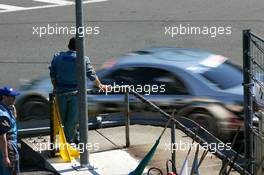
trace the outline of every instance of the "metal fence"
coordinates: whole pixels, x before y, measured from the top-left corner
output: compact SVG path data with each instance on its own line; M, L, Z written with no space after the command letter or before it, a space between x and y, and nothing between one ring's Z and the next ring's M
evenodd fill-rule
M264 147L263 132L264 110L264 39L254 34L249 30L243 30L243 60L244 82L244 99L245 121L245 157L248 161L245 166L249 168L247 169L254 174L260 175L264 174L263 168L264 156Z
M129 96L132 95L137 98L140 102L145 104L149 106L154 110L162 115L168 121L170 121L170 125L171 131L171 145L175 145L176 141L175 134L175 130L176 128L180 130L184 133L190 138L194 141L200 144L201 146L206 145L224 145L224 147L217 147L219 146L212 147L210 146L205 149L209 149L203 153L202 157L206 155L208 151L212 153L216 156L223 161L222 167L218 175L224 175L222 174L228 175L232 169L236 170L239 174L252 175L252 173L249 173L243 166L245 161L244 157L237 152L226 145L220 140L198 124L191 120L187 118L178 115L176 110L171 114L169 114L160 108L150 101L148 100L138 93L130 89L127 89L124 95L124 111L126 143L126 147L130 147L131 143L130 142L130 122L131 116ZM54 125L53 116L51 116L50 131L50 143L55 143L56 134L54 132ZM171 161L174 166L176 162L176 149L174 148L171 153ZM54 103L55 94L50 94L50 99L51 111ZM76 95L77 91L72 92L60 94L55 95ZM59 150L51 149L52 151L50 152L52 157L55 156L55 152ZM198 169L202 162L204 158L201 158L199 162ZM234 139L231 146L233 149L234 142L236 139ZM168 127L168 125L165 126Z

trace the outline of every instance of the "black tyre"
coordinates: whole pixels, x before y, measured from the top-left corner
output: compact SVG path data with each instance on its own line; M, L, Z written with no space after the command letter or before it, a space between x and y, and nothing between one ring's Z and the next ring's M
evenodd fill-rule
M218 128L216 122L216 120L211 116L207 113L205 112L194 112L196 113L192 113L187 117L190 119L194 121L204 128L212 134L216 136L217 137L219 136L218 132Z
M34 97L35 98L29 98L24 101L20 107L18 111L18 119L19 121L36 120L40 120L49 118L49 104L47 100L46 99Z

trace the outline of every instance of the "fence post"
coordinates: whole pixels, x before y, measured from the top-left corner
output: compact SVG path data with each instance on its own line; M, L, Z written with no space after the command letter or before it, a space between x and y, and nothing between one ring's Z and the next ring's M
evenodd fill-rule
M129 91L127 88L125 95L125 118L126 116L125 121L125 127L126 143L126 147L130 147L130 133L129 128L130 130L129 126L130 128L130 115L129 100Z
M250 173L253 173L252 159L253 151L253 143L251 130L252 122L252 111L251 106L252 103L250 91L251 86L250 73L250 68L251 66L249 54L250 54L250 30L243 30L243 75L244 83L243 81L244 91L244 124L245 130L244 134L245 142L245 160L249 161L248 166L249 164L248 168L246 167ZM245 162L246 166L247 162Z
M54 134L54 119L53 110L54 96L51 92L49 95L50 114L50 143L49 147L50 145L50 151L51 149L50 155L51 157L55 157L55 150L56 152L55 145L55 140L56 134Z
M255 155L256 153L256 171L255 169L256 175L262 175L263 173L263 150L264 152L263 147L263 121L264 113L263 111L259 111L257 114L257 115L259 119L259 132L257 136L256 137L255 141L256 145L255 143L256 150Z
M175 129L176 131L176 126L173 120L171 120L171 145L172 143L171 148L172 150L171 155L171 159L174 166L177 167L175 166L176 164L176 149L175 151L176 147L175 149L176 144L175 146L176 140L176 136Z
M258 132L254 138L255 148L255 155L256 155L254 171L255 171L254 174L258 175L262 175L263 173L264 154L263 141L263 124L264 112L261 110L259 110L256 114L259 120L258 125Z
M264 119L263 121L264 117L264 111L261 111L261 116L260 114L261 118L261 119L260 123L261 122L260 126L261 124L260 129L260 136L261 144L260 142L261 152L260 165L259 169L260 167L260 174L262 175L263 173L263 167L264 161L263 163L264 159L264 144L263 140L264 134L263 136L264 128Z

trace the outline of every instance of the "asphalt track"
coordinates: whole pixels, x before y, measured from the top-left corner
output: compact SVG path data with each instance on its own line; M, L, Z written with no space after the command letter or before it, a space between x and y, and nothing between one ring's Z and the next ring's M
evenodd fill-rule
M264 4L263 0L231 0L218 1L216 0L202 0L198 1L194 0L183 1L175 0L135 0L131 1L125 0L107 0L109 1L88 3L84 5L84 24L93 28L99 27L99 34L89 34L86 38L86 53L90 56L93 63L97 68L106 60L130 51L153 46L170 46L200 48L224 55L230 58L234 62L238 64L242 64L242 39L241 35L243 29L250 29L259 35L264 36L263 27L264 16L263 12ZM47 26L64 26L71 27L75 25L74 5L56 5L56 3L43 3L44 0L37 1L31 0L0 0L0 36L1 40L0 45L0 75L1 73L0 85L4 84L8 84L16 87L23 82L33 78L37 78L48 75L48 67L54 53L66 49L66 44L71 35L63 34L45 35L41 36L33 34L33 28ZM212 37L209 35L197 35L191 34L170 36L165 33L165 27L176 27L180 25L185 26L204 27L231 27L231 34ZM4 10L5 5L16 6L15 10L9 12Z

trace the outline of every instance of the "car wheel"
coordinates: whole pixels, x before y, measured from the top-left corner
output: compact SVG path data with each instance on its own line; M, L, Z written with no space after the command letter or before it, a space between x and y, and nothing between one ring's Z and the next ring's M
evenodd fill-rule
M212 116L211 117L208 113L202 112L204 113L192 113L187 117L190 119L194 121L198 124L217 137L219 136L218 134L218 130L217 125L215 121Z
M48 101L42 98L29 98L28 100L27 98L21 106L18 112L18 120L21 121L34 120L34 119L38 120L45 119L49 118L49 105Z

